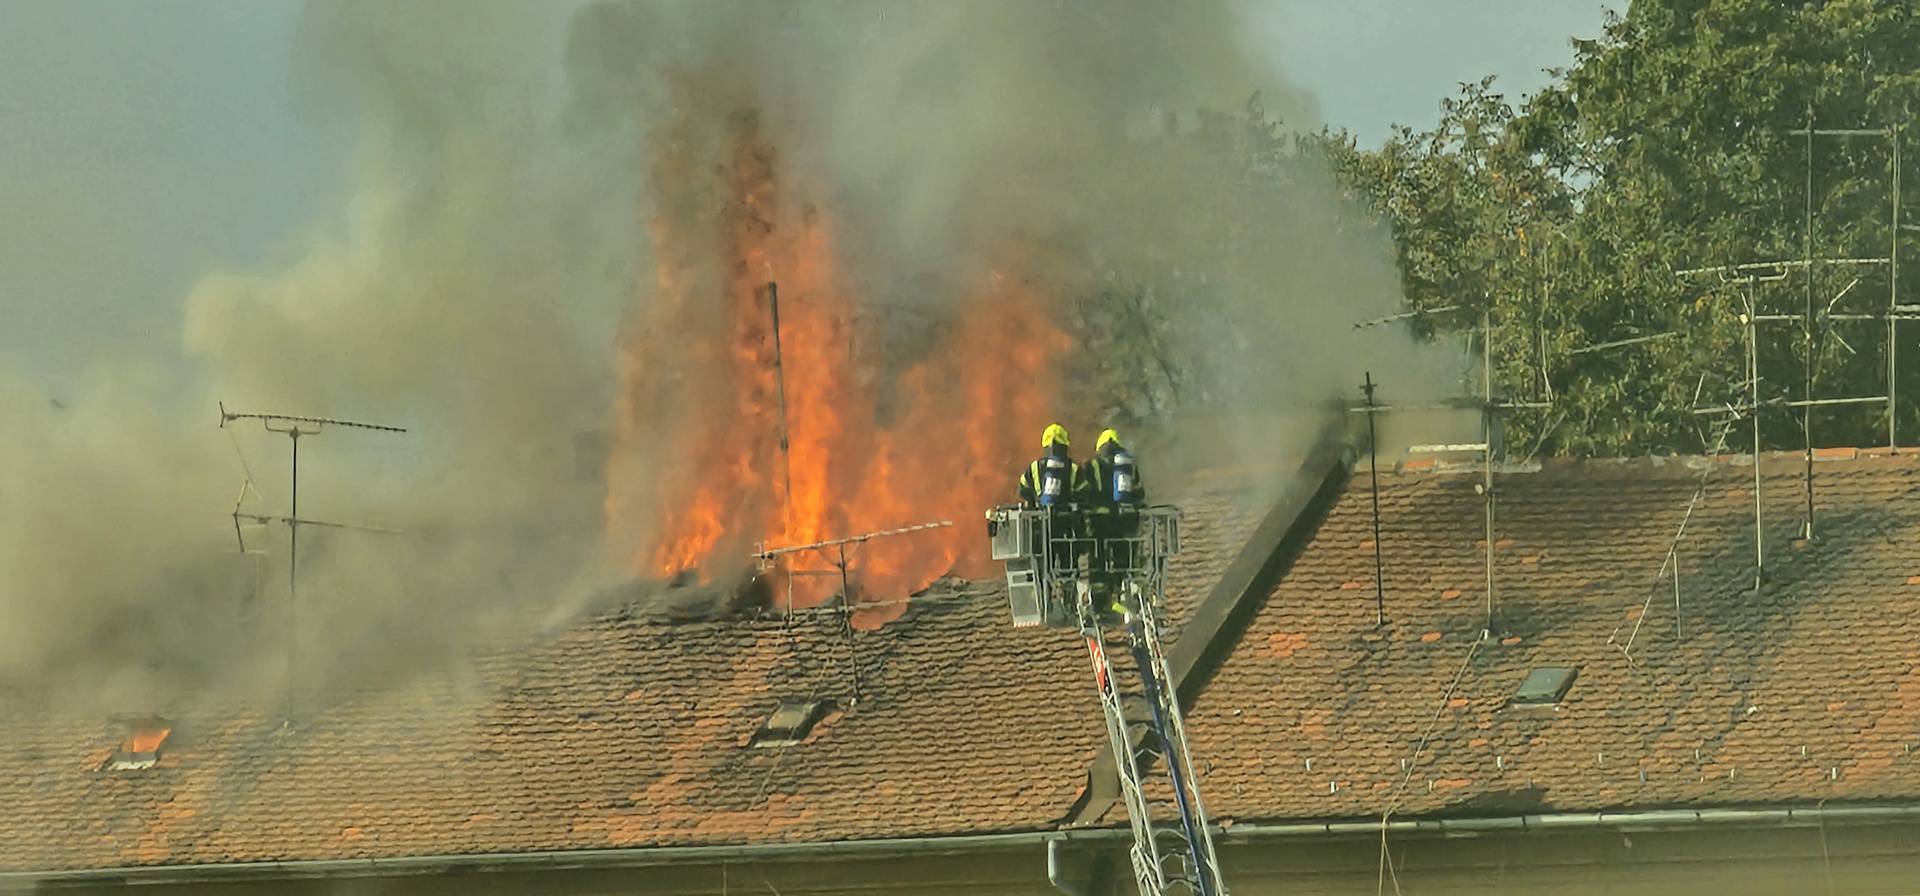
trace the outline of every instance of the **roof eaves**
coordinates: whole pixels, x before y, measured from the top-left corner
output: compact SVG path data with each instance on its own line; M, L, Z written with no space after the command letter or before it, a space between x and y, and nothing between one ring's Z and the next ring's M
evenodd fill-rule
M456 854L334 860L300 860L211 864L134 866L79 870L0 872L0 892L109 884L173 884L220 881L390 877L463 872L600 870L708 862L784 859L875 858L902 855L948 855L1037 846L1056 840L1078 843L1123 843L1132 837L1127 827L1107 827L958 836L700 847L655 847L476 854ZM1394 819L1384 825L1388 833L1458 834L1576 829L1625 830L1865 824L1920 821L1920 803L1874 804L1825 804L1759 808L1715 807L1618 812L1548 813L1511 816ZM1221 827L1216 834L1225 844L1279 838L1379 836L1383 828L1380 819L1343 819L1311 822L1242 822Z
M1361 835L1378 837L1382 832L1452 834L1592 828L1620 830L1674 829L1714 826L1807 826L1920 821L1920 803L1880 804L1823 804L1762 807L1710 806L1688 809L1661 809L1632 811L1566 812L1500 816L1398 818L1383 823L1379 818L1349 819L1307 822L1239 822L1223 829L1220 836L1227 841L1276 837Z
M130 866L73 870L0 872L0 891L21 891L55 887L148 884L180 884L217 881L392 877L465 872L605 870L706 862L790 860L956 854L1041 845L1047 840L1064 838L1079 841L1118 841L1131 837L1126 828L1078 831L1068 835L1052 830L974 835L717 846L651 847L408 856L380 858L246 862L210 864Z

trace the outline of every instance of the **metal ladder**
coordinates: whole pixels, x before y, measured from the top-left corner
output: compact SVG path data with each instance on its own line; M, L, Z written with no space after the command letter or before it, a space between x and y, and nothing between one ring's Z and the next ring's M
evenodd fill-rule
M1158 617L1164 607L1160 575L1149 571L1145 590L1137 577L1129 576L1122 583L1133 611L1124 628L1102 627L1086 583L1080 583L1077 602L1121 789L1134 838L1130 858L1141 896L1172 894L1226 895L1226 889L1184 733L1177 695L1162 651ZM1167 773L1165 782L1149 782L1145 775L1157 755ZM1111 658L1115 651L1132 655L1132 668L1116 668ZM1168 808L1177 819L1177 825L1167 823Z
M1160 625L1165 608L1165 576L1168 558L1179 552L1179 513L1172 506L1151 506L1133 511L1138 518L1119 535L1072 509L1000 506L987 511L993 559L1005 561L1010 613L1015 627L1038 626L1079 630L1085 639L1134 841L1129 855L1141 896L1225 896L1226 890L1185 736L1176 690L1162 650ZM1113 604L1110 594L1095 600L1094 579L1122 594L1129 613L1124 623L1102 617L1098 604ZM1165 779L1147 779L1156 759L1164 763ZM1115 665L1116 656L1131 656L1132 663Z

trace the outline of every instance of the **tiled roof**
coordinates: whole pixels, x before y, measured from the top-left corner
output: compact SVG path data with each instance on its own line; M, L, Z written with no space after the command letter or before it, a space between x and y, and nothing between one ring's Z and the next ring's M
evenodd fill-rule
M800 614L790 627L779 618L675 623L611 611L530 647L490 652L469 670L339 700L284 732L273 707L183 711L156 767L129 773L101 769L121 731L104 719L13 710L0 734L0 871L633 847L811 841L1042 830L1072 810L1103 734L1081 641L1071 632L1010 628L1002 585L950 580L915 598L901 620L848 637L836 613ZM1202 477L1176 493L1190 520L1171 598L1180 616L1229 559L1262 509L1237 478ZM750 746L748 740L782 699L831 700L834 707L801 745Z
M1920 798L1920 774L1906 748L1920 740L1920 615L1906 611L1920 586L1920 462L1906 456L1842 458L1818 465L1818 540L1790 549L1801 514L1797 456L1764 465L1769 586L1751 594L1751 464L1738 459L1567 463L1498 476L1495 635L1484 642L1482 505L1468 472L1382 472L1381 497L1388 625L1375 627L1369 494L1364 473L1346 484L1292 566L1224 644L1187 725L1209 806L1222 821L1377 817L1391 805L1403 817ZM12 709L0 734L0 870L807 841L1047 830L1069 816L1103 738L1079 640L1069 632L1010 629L998 584L947 581L917 599L900 621L847 638L837 616L675 624L610 611L526 648L494 651L465 671L337 701L287 733L270 710L182 711L154 769L102 771L118 731L105 720ZM1176 498L1189 522L1172 598L1176 631L1267 509L1233 474L1200 478ZM835 701L805 743L785 748L748 746L748 739L782 698ZM1578 677L1559 707L1507 708L1506 700L1532 667L1578 666ZM1654 579L1682 518L1689 522L1679 546L1682 616L1676 635L1671 582ZM1622 647L1645 603L1630 662Z
M1744 459L1563 463L1496 477L1495 634L1475 647L1485 622L1486 560L1478 470L1382 474L1379 482L1388 625L1376 628L1370 500L1365 472L1355 476L1291 571L1269 596L1189 713L1190 746L1201 761L1209 808L1223 819L1253 820L1436 814L1483 814L1920 798L1920 761L1907 753L1920 737L1920 542L1920 459L1827 452L1816 468L1816 541L1792 547L1805 512L1800 455L1771 455L1762 466L1768 585L1753 594L1753 465ZM1532 668L1578 666L1578 677L1558 708L1507 708L1507 700ZM1678 621L1672 579L1655 580L1682 520Z

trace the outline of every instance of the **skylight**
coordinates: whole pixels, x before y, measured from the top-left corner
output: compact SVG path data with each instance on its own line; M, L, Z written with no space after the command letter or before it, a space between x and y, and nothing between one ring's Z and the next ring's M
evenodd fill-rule
M798 743L804 740L830 707L830 701L781 701L767 720L755 734L750 742L752 746L784 746Z
M172 722L160 717L151 716L124 720L125 737L106 763L106 769L114 771L134 771L152 768L157 764L161 748L172 731Z
M1540 706L1557 704L1563 699L1577 676L1578 667L1540 667L1530 671L1510 700L1510 706Z

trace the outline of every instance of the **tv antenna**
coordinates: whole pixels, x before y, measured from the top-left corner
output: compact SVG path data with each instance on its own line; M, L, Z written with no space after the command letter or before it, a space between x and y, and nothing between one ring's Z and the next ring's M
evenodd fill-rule
M1787 131L1783 136L1803 138L1805 171L1801 227L1802 257L1679 271L1678 276L1717 273L1724 284L1743 284L1748 288L1740 321L1748 331L1750 393L1748 407L1697 407L1695 414L1750 413L1756 416L1765 407L1799 410L1802 436L1804 513L1798 537L1810 541L1816 537L1814 479L1814 409L1848 405L1883 406L1887 415L1887 443L1890 450L1898 453L1898 329L1900 322L1920 319L1920 307L1899 302L1899 231L1911 225L1901 225L1901 133L1899 128L1818 128L1810 105L1805 127ZM1824 257L1815 255L1816 196L1815 191L1816 138L1875 138L1887 140L1891 179L1887 255L1868 257ZM1849 351L1853 350L1834 330L1842 322L1878 322L1884 325L1885 394L1818 398L1815 393L1820 344L1831 337ZM1757 392L1758 366L1754 358L1758 323L1786 323L1798 329L1803 353L1799 400L1761 401ZM1761 313L1754 284L1786 279L1792 273L1804 279L1804 309L1791 313ZM1887 285L1886 304L1880 310L1834 311L1870 270L1884 268ZM1861 271L1821 305L1819 274ZM1755 437L1756 465L1760 445Z
M1493 319L1494 297L1489 294L1481 305L1463 304L1412 310L1354 322L1355 330L1420 319L1442 331L1465 336L1478 373L1479 394L1424 404L1397 405L1379 402L1377 392L1382 384L1367 371L1361 387L1363 402L1348 408L1349 413L1366 415L1371 468L1372 516L1375 575L1375 625L1385 626L1383 541L1380 511L1375 417L1381 413L1475 410L1480 415L1481 437L1477 442L1409 445L1407 451L1414 454L1466 454L1479 456L1481 479L1474 489L1482 504L1484 554L1485 632L1496 632L1498 621L1496 564L1497 534L1496 461L1506 456L1503 434L1505 416L1518 411L1549 412L1557 406L1550 375L1545 323L1554 277L1546 272L1549 256L1543 251L1536 271L1532 299L1532 395L1524 398L1496 392ZM1679 332L1656 332L1576 347L1563 352L1569 356L1609 351L1685 335ZM1546 422L1533 451L1537 452L1554 423ZM1458 318L1477 311L1478 322L1461 322ZM1455 316L1453 327L1441 327L1447 316Z
M1375 393L1380 384L1368 371L1362 389L1365 403L1348 408L1350 413L1367 415L1370 443L1376 414L1394 412L1478 410L1481 420L1481 441L1468 443L1426 444L1409 446L1410 453L1476 453L1481 460L1482 479L1474 488L1482 503L1485 553L1485 631L1491 633L1497 628L1497 601L1495 595L1496 506L1495 463L1501 453L1501 416L1514 410L1552 408L1553 400L1516 400L1495 395L1491 302L1485 307L1458 305L1426 310L1415 310L1354 323L1355 330L1421 317L1431 317L1465 311L1478 311L1478 324L1472 329L1477 338L1480 396L1427 404L1403 405L1377 404ZM1385 625L1383 570L1381 539L1377 534L1374 540L1376 575L1376 626ZM1374 531L1380 531L1377 471L1372 477ZM1378 466L1377 449L1370 449L1371 464Z
M220 428L225 429L228 423L243 420L258 420L266 431L288 435L291 446L291 495L289 515L282 517L243 513L241 507L248 493L254 491L250 469L233 513L236 534L243 554L247 551L241 527L242 519L257 524L284 523L288 529L289 542L287 630L286 634L287 680L285 726L292 727L295 716L297 653L297 565L298 531L301 524L391 534L392 530L301 518L298 506L299 445L302 438L320 435L329 427L342 427L392 433L406 433L406 428L343 419L276 414L230 412L219 402Z
M795 576L822 577L838 575L841 587L842 630L850 652L853 698L856 702L862 697L862 683L859 675L857 657L854 653L852 614L856 607L852 594L849 551L875 539L898 536L934 529L952 527L953 521L943 520L809 543L778 547L761 544L752 556L764 573L785 562L786 616L790 622L793 612L793 580ZM795 569L789 557L809 553L829 557L832 569Z
M1761 493L1762 411L1772 410L1800 411L1804 509L1797 540L1810 541L1815 538L1814 461L1814 410L1846 406L1880 406L1886 408L1888 449L1898 454L1898 326L1920 318L1920 307L1899 302L1899 231L1920 229L1901 222L1902 135L1899 126L1880 128L1819 128L1809 107L1805 126L1782 134L1804 140L1803 206L1800 210L1801 256L1674 271L1677 278L1716 274L1719 289L1735 294L1738 307L1724 308L1739 322L1744 352L1742 379L1730 382L1737 394L1720 403L1700 404L1700 392L1706 381L1704 372L1695 390L1692 413L1698 417L1722 417L1715 438L1701 437L1709 456L1722 449L1731 430L1742 421L1750 425L1752 458L1753 594L1767 583L1764 508ZM1891 180L1887 252L1886 256L1850 257L1816 255L1815 225L1816 219L1815 168L1816 138L1882 138L1888 142ZM1821 342L1831 338L1850 354L1856 352L1836 330L1846 322L1884 323L1885 395L1821 396L1815 393ZM1786 324L1796 331L1803 355L1797 400L1787 389L1763 399L1760 356L1761 324ZM1617 639L1624 622L1608 637L1634 663L1633 647L1657 589L1670 575L1674 592L1675 638L1682 637L1679 545L1714 467L1709 461L1689 503L1624 643ZM1761 310L1761 287L1796 277L1803 279L1802 308L1790 313L1770 313ZM1884 269L1887 282L1885 306L1836 310L1872 272ZM1821 292L1818 273L1845 278L1845 286Z

